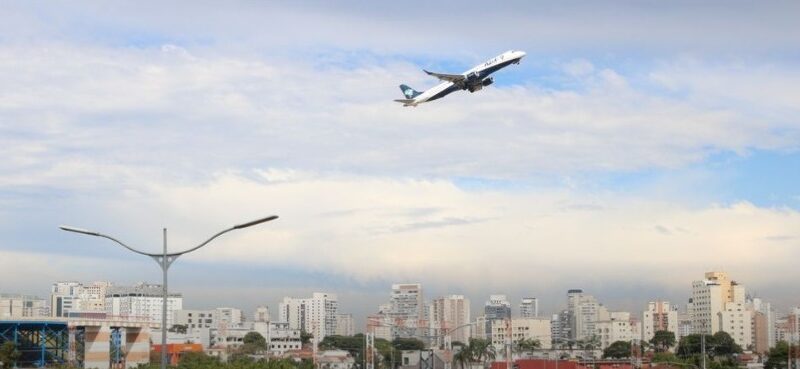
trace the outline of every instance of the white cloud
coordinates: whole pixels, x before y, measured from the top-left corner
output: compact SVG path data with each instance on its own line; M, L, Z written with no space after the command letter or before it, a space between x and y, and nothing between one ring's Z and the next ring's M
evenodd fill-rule
M635 274L637 282L680 288L690 281L673 278L677 275L691 276L719 265L736 272L737 278L748 284L764 286L793 271L797 250L785 243L774 241L774 236L797 237L800 215L796 210L760 208L746 202L702 207L689 207L672 202L618 195L592 195L563 191L465 191L446 181L403 180L354 176L322 176L289 182L265 182L234 175L222 175L212 182L200 185L159 184L145 181L146 194L136 196L101 198L70 211L103 214L110 232L137 245L154 238L162 225L169 225L172 250L187 248L225 226L269 214L279 214L281 219L264 225L230 234L185 259L212 263L225 262L272 266L333 275L358 281L418 279L437 289L445 286L484 288L499 285L518 290L532 280L559 286L571 283L580 284L607 277L608 283L622 283ZM589 211L563 204L594 204ZM562 273L565 266L582 273ZM476 266L485 266L484 273L474 273ZM767 267L772 273L760 273Z
M388 61L377 65L319 66L301 61L239 57L199 56L171 45L155 49L81 48L54 45L25 47L3 47L3 52L18 57L0 60L0 128L6 132L0 140L5 183L31 184L38 177L46 177L64 164L97 160L108 166L137 167L180 177L268 166L315 172L350 172L418 176L514 178L547 173L567 174L577 171L622 171L652 168L673 168L700 161L713 152L796 148L800 138L800 122L796 121L797 106L788 87L800 82L794 67L758 67L759 78L744 77L704 64L656 69L644 80L606 68L598 70L583 68L578 91L547 90L531 85L487 89L476 94L456 93L443 100L413 109L403 108L390 100L400 93L394 86L402 80L422 88L433 83L410 64ZM686 96L661 95L641 85L654 82L688 91ZM684 75L704 76L708 84L688 83Z

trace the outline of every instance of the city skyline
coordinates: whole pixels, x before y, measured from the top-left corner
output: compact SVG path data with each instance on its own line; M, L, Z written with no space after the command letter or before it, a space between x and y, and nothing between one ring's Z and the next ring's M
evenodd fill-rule
M173 264L169 285L202 308L242 301L247 309L288 296L307 296L319 290L337 294L345 311L363 317L386 299L386 286L401 281L422 283L428 296L465 295L476 312L485 295L508 294L515 310L522 297L537 296L543 313L557 310L565 290L580 287L613 308L630 309L657 297L683 304L693 277L709 270L725 270L782 311L800 305L796 260L800 260L800 95L797 2L645 3L615 11L601 4L514 2L486 11L481 3L435 4L409 2L371 6L346 1L216 6L208 3L136 4L3 2L0 9L7 19L0 26L0 286L0 291L40 294L56 279L160 282L155 264L101 240L71 236L56 229L61 223L101 231L149 252L161 249L161 228L169 228L171 251L198 243L222 227L274 213L282 218L269 226L227 236ZM421 71L459 72L511 48L528 52L521 64L496 73L496 83L474 94L462 93L414 109L397 106L400 82L422 89L437 83Z

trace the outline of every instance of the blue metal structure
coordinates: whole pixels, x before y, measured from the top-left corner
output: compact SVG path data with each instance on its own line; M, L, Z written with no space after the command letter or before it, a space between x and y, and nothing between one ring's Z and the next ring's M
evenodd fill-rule
M123 363L123 357L122 334L122 329L119 327L111 327L110 354L110 356L112 367L119 367L115 364L119 364Z
M0 321L0 344L10 341L15 344L17 351L21 354L14 367L42 367L52 364L60 365L66 363L69 349L69 338L67 322L36 321Z

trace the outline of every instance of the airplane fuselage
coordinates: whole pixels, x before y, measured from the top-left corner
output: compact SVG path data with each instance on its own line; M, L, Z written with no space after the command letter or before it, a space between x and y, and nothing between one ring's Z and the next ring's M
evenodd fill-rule
M511 64L518 64L526 54L525 52L511 50L497 56L462 73L464 79L457 82L449 81L445 81L425 91L404 103L405 106L415 106L421 103L427 102L439 99L453 92L461 90L470 90L470 92L474 92L492 83L493 80L487 78L493 73Z

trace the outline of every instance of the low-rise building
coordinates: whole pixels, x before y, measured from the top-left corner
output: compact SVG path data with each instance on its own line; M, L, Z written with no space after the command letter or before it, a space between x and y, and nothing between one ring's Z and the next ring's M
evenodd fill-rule
M30 317L42 317L47 315L47 309L45 300L41 298L34 296L18 294L0 294L0 318L7 319Z
M616 341L622 341L629 342L641 339L641 323L631 317L631 314L626 312L610 312L610 320L597 321L595 324L595 330L596 334L600 340L600 348L604 349Z

